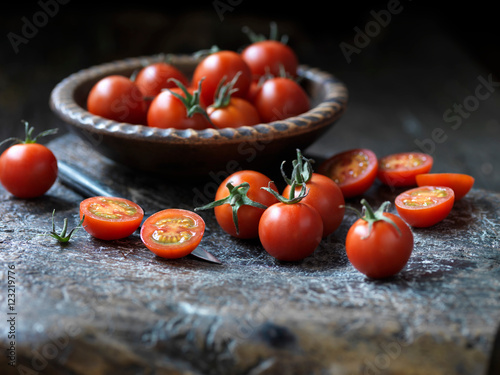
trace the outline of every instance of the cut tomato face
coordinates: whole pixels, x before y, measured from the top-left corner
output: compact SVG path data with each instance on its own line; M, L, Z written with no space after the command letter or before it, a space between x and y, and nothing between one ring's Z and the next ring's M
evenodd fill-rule
M396 197L395 204L397 211L402 218L409 224L414 227L428 227L437 224L448 216L453 206L455 197L454 192L451 188L443 186L422 186L405 191Z
M433 158L427 154L415 152L407 152L403 153L398 153L389 155L384 157L379 160L378 177L381 182L387 185L395 187L416 186L416 175L420 174L427 173L431 170L433 163Z
M318 169L318 172L331 178L340 188L345 198L353 197L362 194L371 187L377 175L378 161L376 156L371 150L365 149L353 149L335 155L323 162Z
M454 192L456 201L462 198L469 192L473 185L475 180L472 176L466 174L454 173L427 173L425 174L421 174L416 176L416 182L418 186L434 185L435 186L445 186L451 188Z
M205 228L205 223L199 215L189 210L177 209L165 209L154 214L147 219L144 223L141 230L141 239L145 246L157 256L170 259L181 258L191 253L200 243L204 234Z
M137 230L140 225L144 215L144 212L140 206L129 200L123 198L98 196L84 199L80 205L80 219L85 215L83 226L87 232L98 239L107 240L113 240L127 237Z

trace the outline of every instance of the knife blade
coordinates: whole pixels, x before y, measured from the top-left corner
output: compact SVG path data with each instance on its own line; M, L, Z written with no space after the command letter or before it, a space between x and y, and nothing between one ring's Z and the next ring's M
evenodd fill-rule
M109 187L96 181L78 167L74 165L58 159L58 178L60 182L83 197L86 198L96 196L124 197ZM222 262L202 247L198 246L190 255L209 262L217 264L222 264Z

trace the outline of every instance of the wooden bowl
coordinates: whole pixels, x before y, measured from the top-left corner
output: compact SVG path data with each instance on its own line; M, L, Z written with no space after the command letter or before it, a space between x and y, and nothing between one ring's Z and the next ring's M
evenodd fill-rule
M318 138L340 118L346 109L348 94L345 85L329 73L305 66L299 66L299 73L303 85L311 100L311 109L301 115L284 120L237 128L194 130L163 129L112 121L89 113L86 108L86 102L89 91L96 82L107 75L118 74L129 76L135 71L152 62L160 61L162 55L154 56L130 58L91 67L72 74L58 83L51 93L50 107L67 125L70 129L104 156L118 163L140 171L152 172L164 176L201 176L222 171L230 173L241 168L264 169L267 164L279 163L287 157L294 157L297 148L303 150ZM171 63L190 76L199 60L189 55L176 55L172 57Z

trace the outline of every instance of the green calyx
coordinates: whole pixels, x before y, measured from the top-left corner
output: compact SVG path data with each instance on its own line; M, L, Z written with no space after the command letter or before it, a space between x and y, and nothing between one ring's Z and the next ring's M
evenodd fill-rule
M69 233L67 233L68 227L68 219L64 217L62 231L59 233L56 232L54 220L55 210L53 210L52 215L52 231L48 233L48 235L56 239L59 243L64 244L68 243L73 235L78 229L82 227L83 222L85 218L84 214L82 218L76 227L72 229Z
M270 22L270 34L268 38L262 34L258 34L251 30L248 26L243 26L242 30L249 38L252 43L267 40L273 40L278 41L284 44L288 44L288 36L286 35L281 36L281 38L278 38L278 28L276 22Z
M295 196L295 190L296 186L298 186L294 181L291 185L290 193L290 197L289 198L285 198L285 197L281 195L270 187L271 183L269 183L268 187L262 187L260 188L267 191L277 198L279 202L286 204L295 204L299 202L304 198L307 196L308 192L307 193L307 188L305 183L301 184L302 186L301 190L297 196Z
M240 70L233 78L229 83L225 83L227 78L228 77L224 76L219 83L215 93L215 100L211 107L218 109L227 107L229 104L233 93L239 90L238 88L233 88L241 74Z
M283 169L285 161L281 164L281 173L284 179L288 185L292 185L295 181L295 185L300 185L309 182L312 176L313 172L312 165L310 165L314 162L312 159L308 159L304 157L299 149L297 149L297 158L292 163L293 170L292 172L291 179L287 177Z
M351 207L346 207L356 212L359 218L367 222L369 226L367 235L363 239L368 238L372 232L373 224L378 221L383 221L388 223L394 227L398 233L400 237L402 234L400 229L393 220L384 215L387 209L390 205L389 201L384 202L375 212L364 197L361 201L363 207L361 213L357 210Z
M228 204L232 207L232 212L233 220L236 229L236 233L239 234L239 229L238 218L237 214L239 209L245 205L263 209L268 207L256 201L251 200L247 195L250 188L249 183L245 182L235 186L233 186L231 182L227 182L226 186L229 191L229 195L224 198L210 203L204 206L195 208L195 211L201 210L212 209L216 207L221 205Z
M34 127L29 128L29 123L23 119L21 122L24 123L25 129L25 138L24 140L17 138L13 137L3 140L5 141L0 142L0 146L8 142L12 142L12 144L30 144L37 143L39 138L50 135L53 135L57 133L58 129L52 129L46 130L33 137Z

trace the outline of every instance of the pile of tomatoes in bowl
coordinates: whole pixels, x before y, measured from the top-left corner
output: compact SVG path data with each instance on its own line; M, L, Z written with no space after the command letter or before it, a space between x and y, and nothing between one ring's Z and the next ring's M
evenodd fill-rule
M221 129L255 125L284 119L302 114L311 108L310 99L298 79L298 57L292 48L281 41L261 38L246 46L241 52L222 50L214 46L209 51L200 51L200 58L191 76L186 74L169 61L168 54L163 61L151 62L129 77L117 74L111 74L99 80L92 88L87 99L87 108L90 113L115 121L161 128L188 129L201 130L209 128Z

